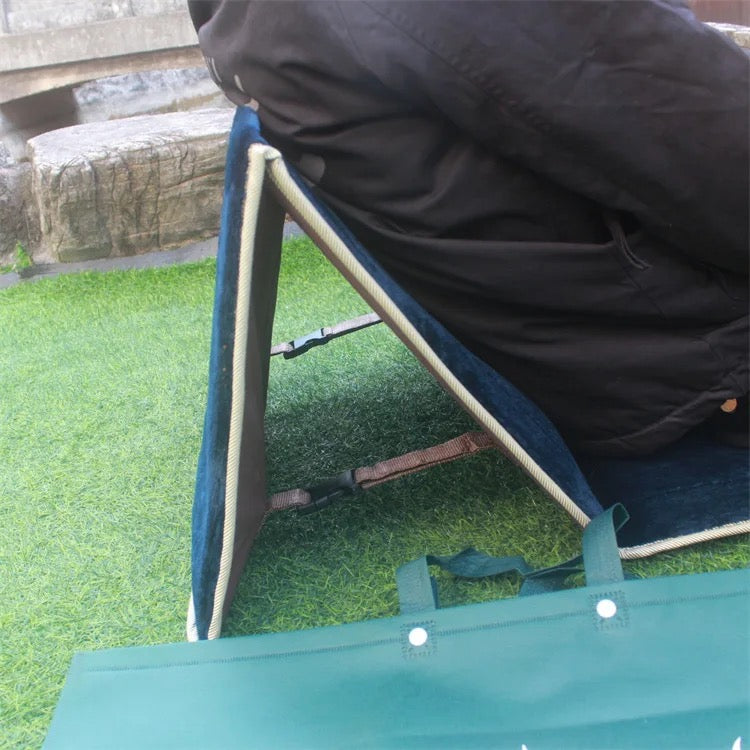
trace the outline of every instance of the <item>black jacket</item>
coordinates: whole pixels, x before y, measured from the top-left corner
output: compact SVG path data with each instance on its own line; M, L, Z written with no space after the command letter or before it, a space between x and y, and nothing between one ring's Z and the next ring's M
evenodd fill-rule
M592 2L356 2L339 2L191 2L191 11L210 70L234 102L257 101L264 135L297 167L395 277L465 343L538 402L570 441L587 450L603 453L644 452L670 442L713 413L724 399L748 393L748 174L750 60L738 47L671 2Z

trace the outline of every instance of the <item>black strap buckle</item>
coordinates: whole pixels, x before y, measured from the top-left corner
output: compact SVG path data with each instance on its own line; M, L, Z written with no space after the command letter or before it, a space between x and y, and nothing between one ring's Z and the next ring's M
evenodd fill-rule
M306 489L311 498L310 504L297 508L299 513L306 514L320 510L338 499L355 494L361 489L355 478L355 470L347 470L336 476L329 478L314 486Z
M323 328L317 330L295 339L290 343L292 350L283 353L283 359L290 359L303 354L313 347L327 343L329 338L325 333Z

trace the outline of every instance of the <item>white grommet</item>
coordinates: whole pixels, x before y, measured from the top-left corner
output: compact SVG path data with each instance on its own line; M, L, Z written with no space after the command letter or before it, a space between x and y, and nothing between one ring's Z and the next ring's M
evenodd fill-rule
M614 617L617 612L617 606L615 602L609 599L603 599L598 602L596 606L597 614L604 619L608 619Z
M415 627L409 632L408 639L410 644L415 647L421 647L428 641L428 633L423 627Z

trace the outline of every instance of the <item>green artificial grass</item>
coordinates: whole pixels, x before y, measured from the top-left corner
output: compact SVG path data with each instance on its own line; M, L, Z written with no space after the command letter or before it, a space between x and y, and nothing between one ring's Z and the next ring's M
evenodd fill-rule
M210 262L143 271L75 275L25 284L0 292L0 509L4 523L0 543L0 748L37 748L41 744L74 650L182 641L189 590L190 508L203 419L215 263ZM488 452L377 487L314 515L276 514L268 519L256 543L224 631L226 636L300 628L393 615L397 610L394 570L400 563L428 552L447 553L471 545L495 554L523 553L533 565L550 565L578 552L581 533L569 519L498 453ZM300 486L352 468L454 437L474 426L382 325L320 347L297 359L271 362L268 426L270 491ZM365 305L305 239L286 244L274 340L282 341L366 311ZM627 566L638 575L678 574L746 566L750 560L746 536L663 555ZM446 605L514 594L518 581L456 581L440 574L441 600Z
M0 292L0 510L4 524L0 542L0 748L35 748L42 741L73 650L180 639L189 578L189 519L195 461L201 433L214 264L203 265L127 273L81 274L21 285Z

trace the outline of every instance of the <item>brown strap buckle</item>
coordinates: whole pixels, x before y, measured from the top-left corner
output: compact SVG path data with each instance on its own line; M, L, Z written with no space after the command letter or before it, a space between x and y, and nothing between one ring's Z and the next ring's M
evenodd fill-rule
M300 512L307 513L316 511L339 499L380 484L479 452L496 446L493 440L488 434L481 432L468 432L444 443L424 449L414 451L368 466L346 471L309 488L290 490L273 495L269 500L269 511L295 508Z

